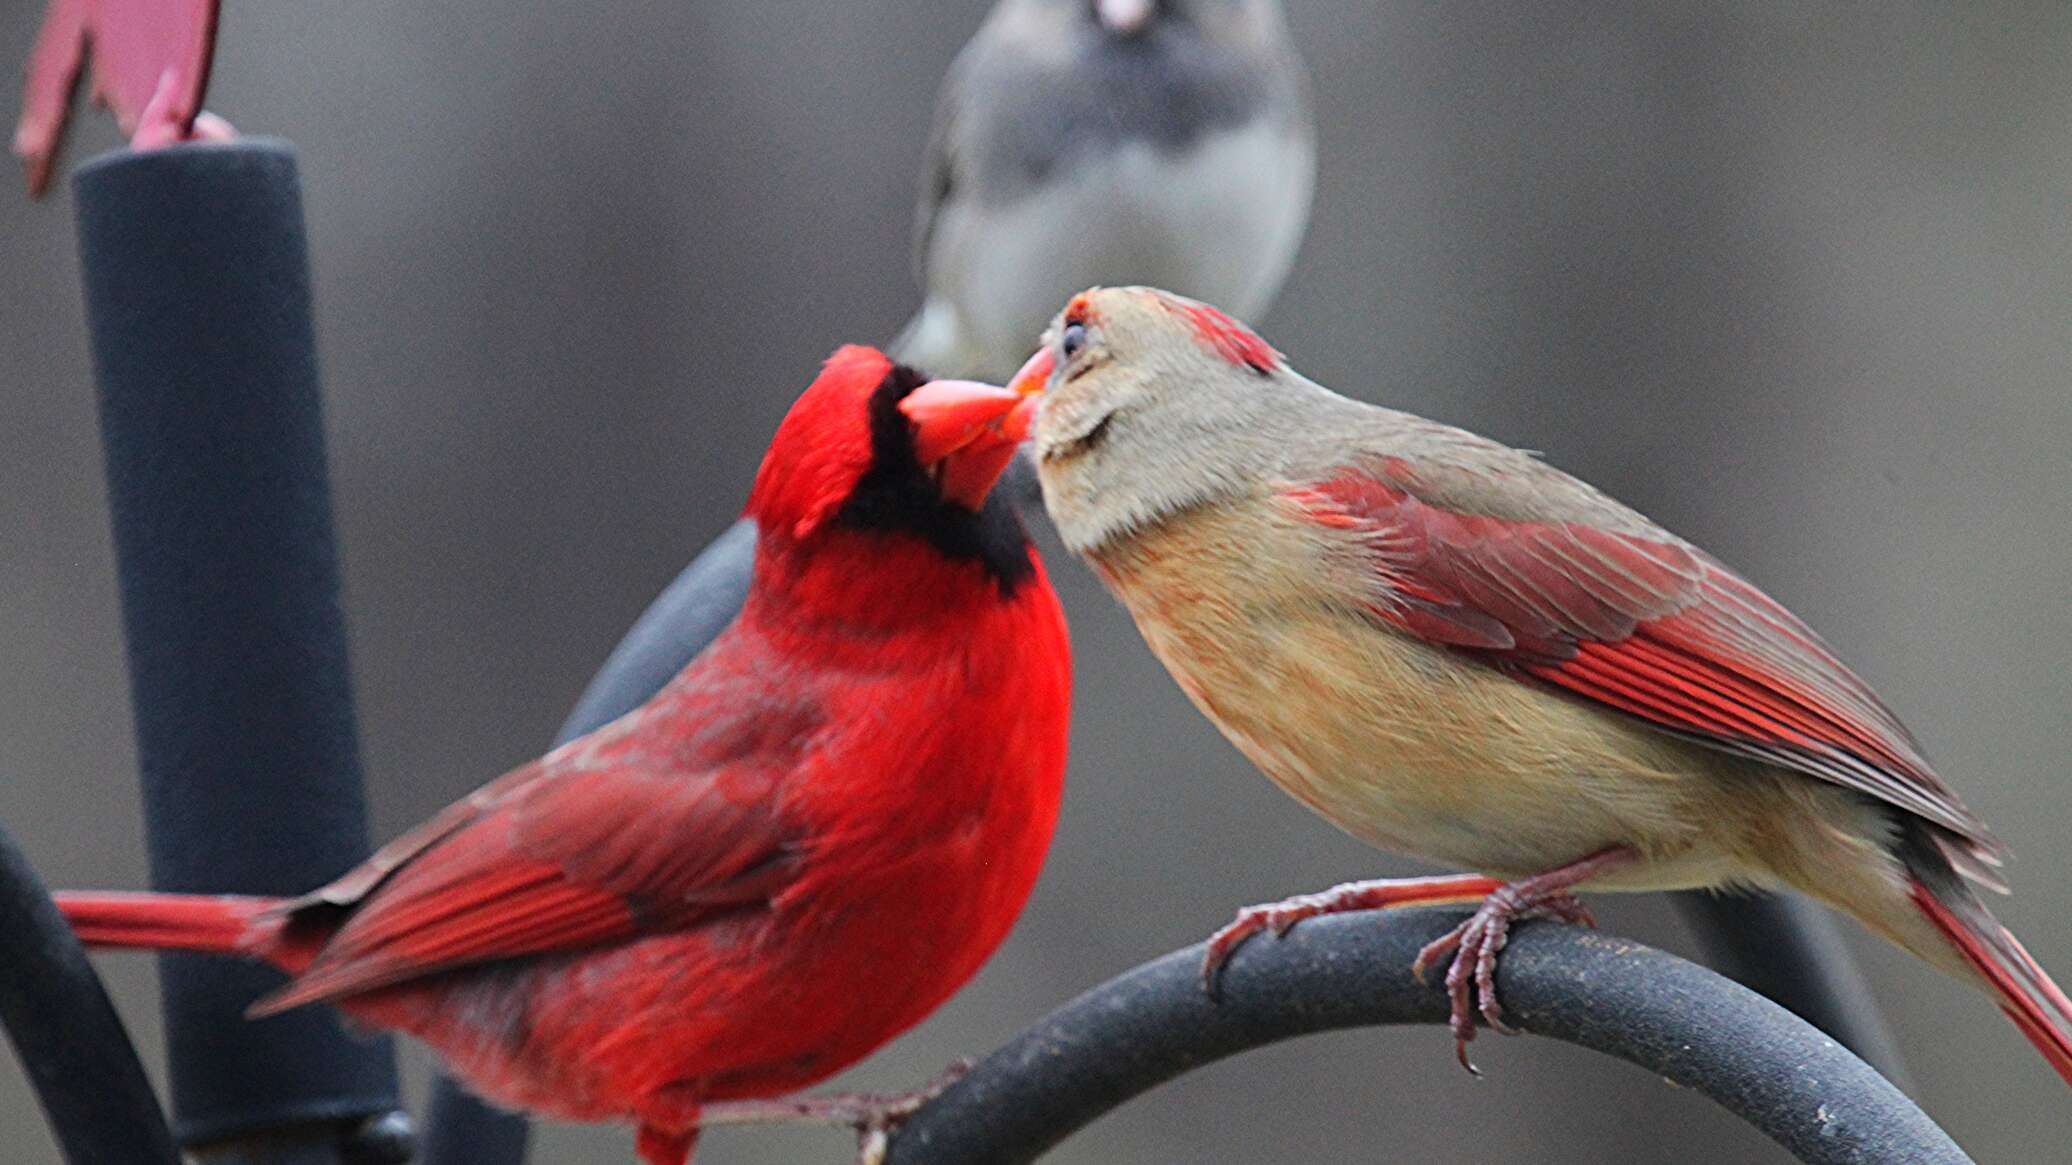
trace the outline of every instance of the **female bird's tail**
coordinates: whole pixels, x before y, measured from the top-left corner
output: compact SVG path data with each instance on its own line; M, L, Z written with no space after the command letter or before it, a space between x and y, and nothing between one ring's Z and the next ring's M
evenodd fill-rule
M1900 852L1909 874L1908 893L1915 908L1992 991L2002 1009L2061 1077L2072 1085L2072 1001L2003 925L1991 914L1944 850L1962 842L1924 836L1933 827L1915 826Z

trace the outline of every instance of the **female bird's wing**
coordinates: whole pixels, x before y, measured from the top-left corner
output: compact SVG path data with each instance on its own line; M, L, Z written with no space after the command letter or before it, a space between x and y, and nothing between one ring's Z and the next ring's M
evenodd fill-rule
M1800 619L1719 562L1551 467L1494 445L1458 447L1427 465L1405 457L1358 457L1315 481L1288 485L1281 494L1305 520L1345 532L1370 562L1377 585L1370 605L1375 614L1402 632L1464 652L1675 734L1854 789L1939 825L1972 843L1977 859L1997 865L2000 844L1933 771L1910 733Z
M346 996L473 964L594 946L641 934L684 929L719 913L766 904L797 876L797 850L775 808L776 793L801 764L801 744L819 718L804 702L790 709L753 706L691 735L657 733L636 714L507 775L398 840L350 874L289 908L347 907L351 911L301 976L254 1007L255 1015Z

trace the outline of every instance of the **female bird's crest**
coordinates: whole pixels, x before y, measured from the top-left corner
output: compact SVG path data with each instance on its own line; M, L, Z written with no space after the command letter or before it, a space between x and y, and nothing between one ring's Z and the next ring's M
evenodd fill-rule
M1059 330L1075 326L1106 325L1111 331L1118 325L1133 332L1131 317L1144 320L1148 336L1158 334L1164 316L1183 321L1195 339L1229 364L1264 374L1282 366L1281 354L1249 327L1213 305L1167 291L1148 287L1092 288L1073 297L1060 315Z
M1270 372L1280 364L1281 355L1252 330L1220 310L1205 303L1167 294L1160 297L1166 307L1188 320L1197 336L1221 357L1235 365L1242 365L1260 373Z

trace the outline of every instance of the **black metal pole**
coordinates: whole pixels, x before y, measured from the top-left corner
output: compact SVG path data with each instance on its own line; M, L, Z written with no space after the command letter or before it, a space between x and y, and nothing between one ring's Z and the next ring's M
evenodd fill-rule
M706 547L648 607L593 678L554 740L557 745L596 729L641 705L710 643L737 616L749 586L756 534L754 523L744 517ZM435 1081L426 1115L423 1154L424 1165L520 1165L525 1159L529 1128L524 1117L485 1105L444 1074Z
M0 946L0 1018L44 1110L60 1148L71 1165L178 1165L178 1156L156 1096L124 1028L99 979L41 881L11 838L0 830Z
M1764 893L1741 895L1691 891L1672 895L1670 899L1687 920L1710 966L1780 1005L1840 1042L1904 1090L1911 1086L1895 1042L1860 967L1845 945L1836 920L1815 904L1795 897Z
M1444 1021L1446 997L1409 974L1416 952L1463 916L1443 909L1331 916L1304 922L1282 940L1255 939L1241 947L1222 975L1220 1001L1211 1001L1199 984L1201 945L1177 951L1111 980L1058 1009L997 1051L919 1112L891 1141L886 1165L1024 1165L1126 1100L1207 1063L1294 1036L1347 1027ZM1969 1165L1970 1158L1916 1106L1858 1057L1773 1003L1703 967L1612 936L1546 922L1518 927L1500 961L1497 986L1509 1020L1525 1030L1614 1055L1706 1095L1812 1165ZM1436 1033L1429 1050L1436 1071L1455 1071L1447 1041ZM1703 1150L1690 1146L1664 1153L1663 1159L1701 1160Z
M365 855L367 831L326 469L299 178L293 152L284 142L250 141L109 155L82 166L74 180L79 234L130 668L153 886L166 891L297 894L339 874ZM391 1157L408 1149L389 1043L348 1036L329 1009L308 1008L256 1023L242 1017L246 1003L281 980L265 967L199 956L165 955L160 966L177 1137L207 1159L328 1162Z

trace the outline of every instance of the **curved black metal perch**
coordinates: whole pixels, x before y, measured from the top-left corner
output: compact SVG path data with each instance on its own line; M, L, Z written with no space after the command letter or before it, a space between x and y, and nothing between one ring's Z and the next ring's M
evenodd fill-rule
M1461 918L1455 911L1408 910L1312 919L1279 941L1255 939L1240 949L1223 974L1221 1002L1212 1002L1199 987L1200 945L1174 952L1097 987L1040 1020L921 1110L892 1140L886 1165L1029 1162L1120 1103L1203 1064L1286 1038L1338 1028L1443 1021L1445 998L1408 973L1417 950ZM1923 1112L1858 1057L1769 1000L1693 963L1609 935L1546 923L1519 927L1501 962L1498 984L1510 1020L1526 1030L1617 1056L1711 1097L1811 1165L1968 1165L1970 1159ZM1452 1068L1442 1040L1430 1052Z
M1776 893L1718 894L1707 891L1684 891L1668 896L1690 925L1708 966L1778 1003L1845 1045L1902 1089L1909 1087L1903 1061L1860 966L1845 947L1837 920L1811 901Z
M42 882L9 835L0 833L0 946L0 1019L25 1069L66 1159L77 1164L120 1161L126 1165L179 1165L171 1133L138 1057L99 979Z
M556 746L599 728L642 705L701 653L739 615L751 582L757 533L753 519L741 518L705 547L650 605L625 635L590 682L555 738Z

